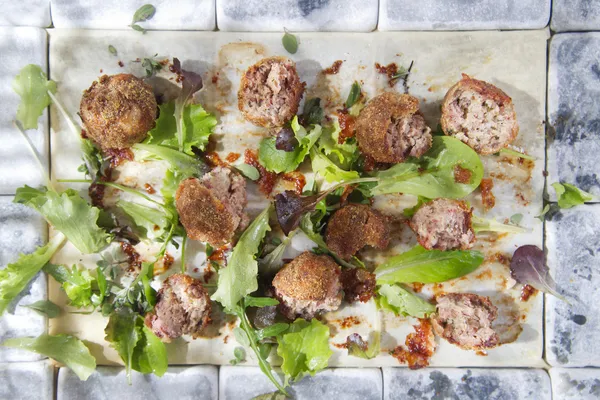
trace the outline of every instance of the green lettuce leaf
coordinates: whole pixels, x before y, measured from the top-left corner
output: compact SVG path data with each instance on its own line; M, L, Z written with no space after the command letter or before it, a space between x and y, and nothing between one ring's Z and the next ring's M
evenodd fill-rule
M123 200L118 200L117 205L126 215L130 217L141 234L147 238L152 237L161 237L165 232L169 225L170 221L167 215L161 210L136 203Z
M393 312L397 315L411 316L419 318L425 318L430 314L436 312L436 307L418 296L399 285L381 285L378 290L379 295L378 299L380 307Z
M56 93L56 84L53 80L48 80L46 75L38 65L30 64L23 67L12 83L12 88L21 98L17 113L17 119L22 123L24 130L38 128L38 120L45 108L51 104L51 98L47 92Z
M80 379L85 381L95 371L96 365L96 361L85 344L74 336L61 334L53 336L51 335L43 334L36 338L20 338L8 339L2 343L3 346L31 351L51 358L68 366Z
M59 306L52 302L48 300L39 300L39 301L26 305L21 306L31 309L39 314L47 316L49 318L54 318L60 315L61 310Z
M243 233L233 250L230 258L227 267L219 270L217 290L211 297L212 300L217 301L229 312L232 312L240 300L249 294L257 290L258 286L257 276L258 272L258 264L255 256L262 241L267 231L271 230L269 223L269 215L271 208L270 204L266 209L259 214Z
M592 195L586 192L581 190L575 186L567 183L560 183L556 182L551 185L555 189L557 198L558 206L561 208L566 209L574 207L582 204L593 199Z
M359 178L359 173L355 171L342 169L321 152L314 148L310 149L311 164L313 171L324 178L328 183L348 181Z
M313 376L319 371L327 367L329 359L333 353L329 346L329 337L330 331L328 326L315 319L310 322L303 319L298 319L289 326L288 331L277 338L278 344L277 353L283 360L281 368L285 375L286 386L290 380L296 382L302 379L305 375L309 374Z
M337 164L343 169L350 169L351 166L360 154L356 142L352 143L346 142L342 144L338 142L341 131L338 119L336 117L333 124L323 129L323 133L317 143L317 148L331 159L334 155L337 159Z
M108 245L113 237L98 226L98 220L100 213L99 209L88 204L75 190L69 189L59 194L51 190L39 190L26 186L16 190L14 202L23 204L38 211L55 229L63 233L74 246L83 253L87 254L96 253Z
M355 333L347 337L346 342L347 347L348 351L348 355L354 356L360 358L366 359L370 359L374 358L379 355L381 348L380 344L381 336L381 331L375 331L371 334L372 338L369 342L365 342L363 338L359 334Z
M141 157L146 159L150 158L161 159L169 162L174 170L174 173L178 176L180 180L194 176L202 176L207 169L206 165L201 161L195 157L184 153L164 145L159 145L138 143L133 146L133 150L141 150L150 154L150 157Z
M39 248L34 252L30 254L21 254L18 260L13 263L9 263L5 269L0 270L0 317L13 300L26 288L29 283L37 274L50 260L63 243L65 239L64 235L59 233L52 238L47 244Z
M92 299L93 294L92 285L98 286L96 279L92 277L88 269L84 268L80 268L75 265L70 269L62 265L48 264L44 267L44 271L53 277L57 282L61 284L67 295L70 300L70 304L80 308L95 305L96 307L100 303L94 303Z
M132 368L137 371L147 374L153 373L161 378L166 373L168 366L168 359L165 345L151 330L144 325L140 316L137 322L138 328L142 328L140 338L134 350L132 364Z
M390 258L384 263L379 265L375 270L376 279L378 285L388 284L420 282L421 283L433 283L442 282L463 276L475 270L483 262L484 258L483 254L477 251L463 251L459 250L453 251L427 250L418 245L410 250L401 254Z

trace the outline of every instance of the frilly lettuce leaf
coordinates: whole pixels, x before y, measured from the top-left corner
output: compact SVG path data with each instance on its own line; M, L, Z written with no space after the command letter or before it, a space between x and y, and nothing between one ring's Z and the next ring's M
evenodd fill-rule
M419 318L425 318L430 314L436 311L435 305L429 303L415 294L405 289L399 285L386 285L379 286L378 293L378 301L381 308L394 312L397 315L411 316Z
M349 169L353 162L359 157L358 147L356 143L350 143L347 141L341 145L338 141L341 130L338 119L334 119L333 125L323 128L323 133L317 143L317 148L331 159L334 155L337 159L336 163L343 169Z
M574 207L583 204L587 201L591 201L594 197L592 195L580 189L573 185L566 183L560 183L556 182L551 185L555 189L557 198L558 206L561 208L566 209Z
M56 93L56 84L53 80L48 80L46 75L38 65L30 64L23 67L12 83L12 88L21 98L17 113L17 118L22 124L24 129L36 129L38 125L38 120L44 110L51 103L51 99L47 92Z
M98 285L96 279L92 277L88 269L74 266L70 269L62 265L49 264L44 267L44 271L53 277L57 282L61 284L70 301L70 304L75 307L81 308L100 304L94 304L93 297L92 284Z
M342 169L321 152L314 148L310 150L311 163L313 171L323 177L328 183L347 181L359 178L360 177L359 173L355 171Z
M131 218L138 230L140 230L142 235L146 237L161 237L165 232L169 225L170 221L168 217L163 210L161 210L136 203L123 200L118 200L117 205L125 214Z

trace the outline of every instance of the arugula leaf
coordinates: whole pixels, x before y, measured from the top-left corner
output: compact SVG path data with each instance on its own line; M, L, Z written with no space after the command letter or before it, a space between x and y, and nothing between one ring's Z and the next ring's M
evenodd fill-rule
M305 375L309 374L313 376L319 371L327 367L329 359L333 353L329 346L329 337L330 331L328 326L315 319L310 322L299 318L290 325L288 331L277 338L278 344L277 353L283 360L281 368L285 375L286 386L290 380L296 382L302 379Z
M65 240L65 236L59 233L52 238L46 245L40 247L31 254L21 254L19 258L16 262L8 264L6 268L0 270L0 317L10 304L27 286L30 282L51 258L62 245Z
M277 336L285 332L289 329L289 324L285 323L274 323L274 324L259 330L256 332L258 340L261 340L265 338Z
M258 265L255 256L258 251L259 246L267 231L271 230L269 223L269 215L271 208L270 204L266 209L259 214L243 233L233 250L230 258L227 267L219 270L217 290L211 297L212 300L217 301L222 304L225 309L232 312L239 301L249 294L257 290L258 286L257 276L258 272Z
M161 237L165 232L169 225L170 220L166 214L162 210L123 200L119 200L116 205L128 216L132 219L135 225L142 233L146 238L153 237Z
M9 339L3 342L2 346L21 349L31 351L49 357L66 365L83 381L87 380L90 375L95 371L96 365L96 361L85 344L74 336L61 334L53 336L47 334L43 334L36 338L17 338Z
M148 328L144 325L141 317L137 317L136 328L140 333L140 337L133 354L132 359L132 368L137 371L146 374L152 373L160 377L166 373L168 366L168 361L166 348L163 342Z
M380 331L375 331L372 335L373 337L370 343L364 341L364 340L358 333L354 333L348 336L346 340L346 345L348 350L348 354L360 358L367 359L371 359L376 357L381 352L380 341L381 335Z
M581 190L575 186L567 183L560 183L556 182L551 185L555 189L557 198L558 206L563 209L571 208L582 204L593 199L592 195L586 192Z
M133 356L137 344L142 334L137 324L139 316L130 309L125 306L114 311L110 316L109 321L105 329L105 339L118 353L125 365L128 382L131 384L131 371L134 364Z
M418 245L410 250L401 254L390 258L384 263L379 265L374 271L378 285L388 284L420 282L421 283L433 283L442 282L463 276L473 271L483 262L484 258L483 254L477 251L463 251L459 250L453 251L427 250Z
M380 307L391 311L398 315L411 316L419 318L425 318L430 314L436 312L436 307L418 296L399 285L389 285L385 284L380 286L377 291L379 295L378 299Z
M262 272L273 273L279 269L283 264L283 257L285 250L290 243L292 239L295 235L297 231L294 230L289 233L272 251L259 260L259 268Z
M50 190L37 190L26 185L16 191L14 202L23 204L38 211L55 229L63 233L74 246L83 253L87 254L96 253L108 245L113 237L98 226L98 220L100 213L99 209L88 204L75 190L69 189L61 193Z
M21 123L25 130L38 128L38 120L44 110L51 104L51 99L47 92L56 93L56 84L53 80L48 80L46 75L38 65L30 64L22 68L19 73L12 82L12 88L21 98L17 113L17 118Z
M355 171L348 171L341 168L319 151L313 148L310 151L311 163L313 171L323 177L328 183L347 181L359 178L359 173Z
M49 318L54 318L60 315L61 310L59 306L52 302L48 300L42 300L26 305L22 305L22 306L30 309L36 312Z

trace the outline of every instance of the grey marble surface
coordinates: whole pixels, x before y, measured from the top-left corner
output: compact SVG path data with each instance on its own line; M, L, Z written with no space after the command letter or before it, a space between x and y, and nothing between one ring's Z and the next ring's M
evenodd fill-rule
M13 400L52 400L54 397L54 371L49 361L38 361L40 362L18 363L0 363L0 399Z
M149 3L155 6L157 13L148 21L139 23L139 25L147 29L174 30L215 30L215 0L168 0L136 1L106 0L100 2L96 0L52 0L52 15L53 23L56 28L114 29L128 29L135 11L143 4Z
M600 314L597 309L600 302L600 244L597 239L600 223L600 204L581 206L567 210L563 210L546 223L546 244L548 259L548 265L561 293L566 296L570 304L549 295L546 296L546 359L550 365L575 367L600 366Z
M600 33L571 33L554 35L551 40L548 79L548 109L549 131L547 168L549 173L547 183L559 181L573 184L595 195L598 202L600 195L600 170L598 166L598 154L600 154L600 108L598 104L600 93ZM554 190L548 187L550 199L555 200Z
M585 31L600 30L600 2L596 0L552 0L552 13L551 28L555 31Z
M43 70L47 70L47 35L44 29L24 27L0 27L0 53L2 62L0 62L0 123L0 169L0 195L13 194L17 188L24 185L37 186L42 183L42 174L25 142L11 122L15 119L20 97L11 89L11 83L22 67L31 63L40 65ZM46 166L48 162L48 120L45 112L39 120L38 130L31 130L27 132L43 159Z
M196 400L200 399L213 400L218 399L218 368L214 366L193 366L185 367L170 367L165 375L161 378L151 375L145 375L132 371L132 384L128 386L125 370L120 367L98 367L95 373L90 376L87 381L81 381L69 368L60 368L58 375L57 400L78 400L82 399L91 400L117 399L138 400Z
M550 0L523 0L519 1L503 0L451 0L447 1L429 0L416 1L412 0L380 0L380 8L378 29L383 30L484 30L507 29L541 29L548 24L550 16Z
M236 0L216 0L218 29L228 31L282 31L286 29L292 31L341 31L368 32L376 29L378 14L378 0Z
M519 400L523 399L534 400L550 400L552 397L549 377L546 371L531 369L466 369L452 368L436 369L430 368L413 371L402 368L383 368L384 388L383 400L426 400L453 399Z
M600 398L600 369L584 368L552 368L550 372L553 394L555 399L566 400L591 400Z
M21 1L7 0L0 0L0 26L22 26L45 27L49 27L51 24L50 5L50 0L25 0Z
M12 203L12 196L0 196L0 268L4 268L9 263L16 261L20 253L30 253L46 241L46 225L42 218L32 210L21 205ZM47 294L46 283L46 277L40 274L21 297L14 302L0 319L0 343L8 338L28 336L38 336L46 330L46 318L23 306L46 298ZM6 362L38 360L42 357L34 353L4 347L0 347L0 362Z
M376 368L333 368L322 371L313 377L306 377L291 387L290 392L296 400L336 399L351 400L381 400L382 386L382 377L381 370ZM222 366L219 372L219 400L248 400L259 395L274 392L275 388L258 367L239 367Z

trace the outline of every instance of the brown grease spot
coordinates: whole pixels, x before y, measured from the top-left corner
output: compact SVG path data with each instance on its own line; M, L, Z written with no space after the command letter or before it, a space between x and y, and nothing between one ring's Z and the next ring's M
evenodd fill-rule
M472 173L469 169L463 168L459 165L456 165L454 169L454 179L456 183L467 184L471 182L472 177Z
M344 144L347 139L354 137L355 133L354 129L355 123L356 118L348 113L347 110L339 110L337 114L340 127L341 130L338 137L338 144Z
M482 202L484 207L486 211L492 209L495 205L495 197L492 191L494 185L492 178L485 178L481 180L480 189L482 198Z
M221 159L217 153L213 151L204 154L204 159L207 163L210 166L214 168L219 166L224 167L228 166L228 164L222 160Z
M302 194L303 188L304 188L306 184L306 180L303 174L297 171L292 171L294 172L285 173L280 177L285 181L286 181L294 183L294 188L297 194Z
M149 194L155 194L156 192L156 191L153 187L153 186L148 183L144 184L145 191Z
M416 331L407 335L405 342L406 347L402 346L398 346L389 353L401 363L407 363L410 369L418 369L423 368L429 365L429 359L433 354L435 349L432 329L431 324L428 319L420 319L419 325L412 326Z
M359 318L354 316L350 316L343 319L334 321L338 323L342 329L348 329L356 325L360 325L361 322Z
M120 243L122 251L127 255L127 261L129 265L129 270L134 271L139 270L141 266L141 256L129 242L122 242Z
M226 161L230 163L232 163L236 161L240 158L241 155L238 153L230 152L226 157Z
M132 151L128 148L122 149L112 149L108 149L103 153L110 158L110 168L114 168L120 165L126 161L130 161L134 159L134 155Z
M323 70L323 74L330 75L334 75L338 73L341 66L343 62L342 60L336 60L331 66Z
M377 63L375 63L375 67L378 73L386 75L388 78L388 83L390 87L393 87L396 82L396 78L395 80L394 77L398 72L398 65L395 63L391 63L386 66L382 66L381 64Z
M263 194L268 195L272 192L277 180L277 174L268 171L259 163L256 151L248 149L244 152L245 162L250 165L255 167L259 172L259 178L257 182L260 190Z
M531 286L527 284L524 284L522 288L520 298L520 300L524 302L528 301L530 297L538 293L537 289L536 289Z

